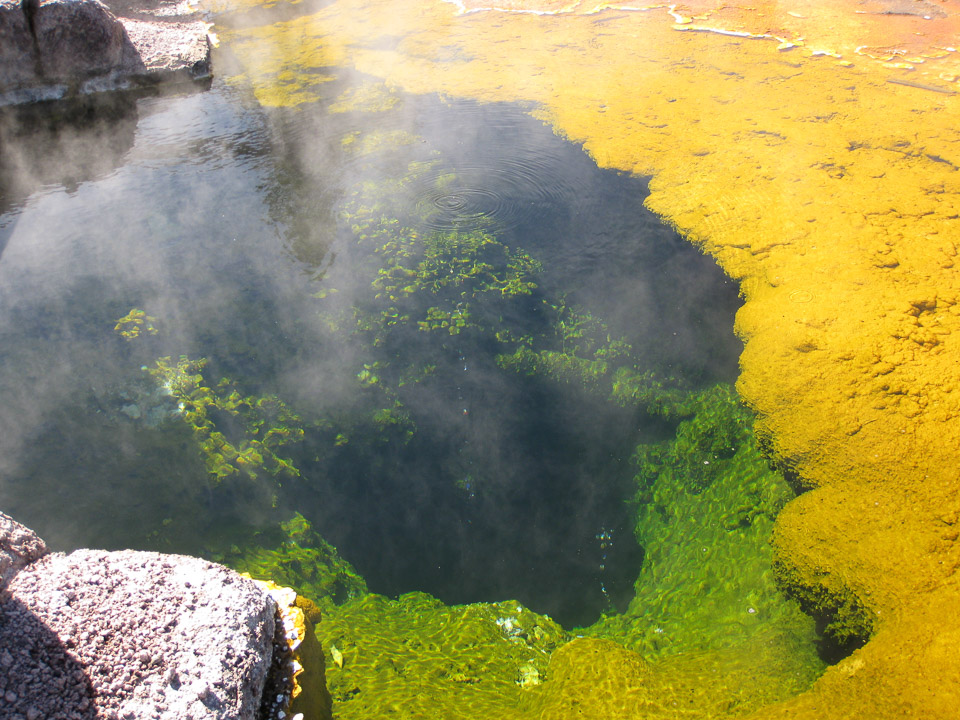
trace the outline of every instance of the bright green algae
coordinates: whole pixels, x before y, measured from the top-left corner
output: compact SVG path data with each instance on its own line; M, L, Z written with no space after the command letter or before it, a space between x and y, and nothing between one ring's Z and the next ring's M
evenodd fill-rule
M736 679L715 690L715 702L739 716L774 697L787 697L807 686L824 668L813 652L813 623L778 592L773 582L768 537L775 514L792 493L780 476L768 468L752 439L751 418L728 385L719 385L687 396L681 404L665 401L654 406L679 418L675 439L637 446L637 538L647 551L628 612L608 615L578 634L610 639L639 652L645 659L695 657L701 674L721 673ZM507 715L537 708L541 683L550 681L548 663L554 649L573 637L554 622L515 602L485 603L450 607L424 593L411 593L394 600L377 595L361 595L342 602L343 581L317 582L316 578L343 578L345 566L330 546L315 536L299 517L284 526L292 538L273 551L255 548L223 558L236 567L264 577L274 573L324 609L317 633L326 653L328 682L339 718L375 718L400 712L406 717L473 718L491 713ZM325 551L305 552L293 538L298 534ZM351 569L346 572L355 593L363 587ZM342 663L334 662L331 647L340 652ZM696 483L685 480L696 469Z
M325 612L337 605L368 594L366 583L349 563L341 557L335 547L318 535L303 516L297 513L291 519L273 528L256 533L244 544L234 544L226 550L207 552L211 558L260 580L271 580L280 585L295 587L300 594L310 599Z
M794 494L780 475L769 468L752 436L752 418L729 385L717 385L663 411L682 413L673 441L638 445L633 458L637 468L637 540L646 552L636 585L636 596L625 614L606 617L590 628L589 634L613 639L647 657L734 647L763 647L766 658L794 667L790 687L798 690L811 682L824 668L812 653L813 622L779 592L774 582L770 536L777 513Z
M632 363L632 347L587 308L537 292L542 263L521 250L504 245L493 226L422 230L430 216L403 219L391 201L403 184L433 168L432 163L416 163L398 180L358 184L338 209L364 259L347 302L334 281L317 292L318 310L334 334L361 351L351 377L365 397L351 415L306 423L274 396L243 395L228 378L216 383L204 377L202 361L160 359L152 375L174 392L215 485L245 477L274 483L298 472L283 446L319 432L327 437L330 453L347 444L408 441L418 430L404 405L404 394L432 377L434 368L403 348L412 336L441 344L485 337L500 349L497 363L502 370L587 389L612 403L637 408L677 426L673 439L635 448L637 539L646 552L629 609L623 614L610 613L580 634L612 639L651 660L714 651L703 659L710 672L751 673L754 684L730 689L730 706L739 715L775 694L784 698L807 686L824 668L814 655L812 622L775 590L768 539L774 517L792 493L779 475L769 470L753 441L751 418L728 385L696 390ZM513 602L448 606L423 593L411 593L394 600L370 594L356 571L298 515L276 529L262 531L214 556L238 569L294 587L324 610L317 632L326 653L328 682L339 718L368 718L388 716L463 718L507 715L535 707L553 650L571 637L553 621ZM536 302L545 321L533 330L504 323L514 304ZM244 437L230 440L216 425L223 413L243 420ZM350 144L373 153L378 143L353 134ZM437 185L453 181L441 175Z
M551 653L570 637L558 624L512 601L449 607L424 593L408 593L393 601L376 594L351 602L325 615L317 631L327 656L327 678L338 718L373 718L389 716L463 718L492 717L518 709L545 676ZM342 668L331 660L330 646L334 646L343 654Z

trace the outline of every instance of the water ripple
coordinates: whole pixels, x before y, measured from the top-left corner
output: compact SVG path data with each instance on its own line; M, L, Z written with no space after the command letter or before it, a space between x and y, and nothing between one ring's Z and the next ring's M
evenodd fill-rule
M493 228L499 231L511 230L540 212L547 211L569 202L574 196L573 187L558 181L556 175L533 157L504 158L495 156L486 161L458 165L454 168L438 166L409 179L408 187L422 225L426 229L441 231Z

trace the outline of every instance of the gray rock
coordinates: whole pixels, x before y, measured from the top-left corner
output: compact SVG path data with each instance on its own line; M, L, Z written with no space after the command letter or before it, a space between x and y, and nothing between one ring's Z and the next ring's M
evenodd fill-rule
M0 511L0 591L2 591L17 572L30 563L38 559L47 553L47 548L43 540L34 532Z
M0 712L25 716L31 711L41 717L117 718L176 720L191 717L195 720L254 720L258 711L273 652L276 604L257 584L224 567L195 558L144 552L79 550L69 554L48 554L16 574L0 598L0 639L2 674L13 680L18 697Z
M35 80L36 76L36 56L34 44L19 0L0 0L0 93L6 88L20 87Z
M106 74L135 62L136 52L128 38L121 23L99 0L41 0L35 18L36 39L40 55L41 78L47 82L70 82Z
M32 32L19 0L0 0L0 106L40 100L59 99L75 94L136 88L161 82L204 79L210 75L210 46L206 24L191 15L173 14L165 0L139 0L118 6L137 18L118 18L101 0L40 0L33 14Z
M179 73L194 79L208 77L210 73L210 53L207 24L200 21L187 21L165 20L144 21L135 19L121 19L136 54L140 69L130 67L130 71L162 77Z

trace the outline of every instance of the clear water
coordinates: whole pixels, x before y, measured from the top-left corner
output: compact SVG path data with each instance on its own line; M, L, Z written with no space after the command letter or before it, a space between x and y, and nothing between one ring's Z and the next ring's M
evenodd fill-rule
M292 110L264 111L240 88L215 81L210 91L181 97L147 98L47 130L5 123L0 180L0 508L36 529L54 548L131 547L201 553L236 542L299 511L366 578L371 590L389 595L423 589L450 603L513 598L568 625L589 623L605 610L626 607L644 554L633 537L633 468L627 460L636 444L673 436L672 425L616 404L581 380L558 381L509 368L503 360L527 339L534 348L584 355L621 340L630 363L682 388L734 380L740 345L732 334L737 288L709 261L642 207L645 181L604 170L519 108L394 94L386 110L335 112L327 101ZM214 389L223 377L244 397L277 397L305 435L275 451L300 472L240 472L218 481L176 402L158 390L157 358L206 360L202 384ZM390 290L381 272L404 260L391 242L444 242L416 291ZM236 447L250 434L240 417L212 407L206 417ZM157 333L126 340L115 325L135 307L149 315ZM459 333L430 311L467 303L471 314ZM494 280L441 284L479 261ZM520 266L525 292L490 289ZM331 100L350 87L342 80L328 83Z

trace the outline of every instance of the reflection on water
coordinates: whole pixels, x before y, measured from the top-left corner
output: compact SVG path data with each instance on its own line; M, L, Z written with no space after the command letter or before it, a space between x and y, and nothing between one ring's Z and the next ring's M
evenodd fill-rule
M112 327L134 306L145 306L162 321L165 341L180 352L194 352L214 338L224 338L221 347L250 352L241 342L245 331L242 315L228 308L251 306L241 298L259 297L265 305L279 298L264 288L300 276L285 260L273 260L259 246L266 235L254 191L257 159L249 157L249 136L263 131L229 110L229 98L220 93L170 100L145 100L138 103L137 139L127 148L123 164L105 177L82 178L70 189L54 187L38 192L3 216L3 242L6 246L0 265L4 404L2 462L4 503L37 524L56 546L145 544L143 537L178 506L188 507L205 483L205 478L163 449L167 443L129 423L119 411L130 385L140 379L140 367L164 348L144 348L143 357L133 357ZM285 333L282 323L263 324L263 332ZM131 472L150 483L126 480ZM237 282L233 287L221 281L230 275Z
M381 90L360 96L332 81L330 106L264 115L224 85L198 97L140 100L133 116L136 130L108 173L90 165L71 187L26 191L48 181L44 163L16 167L38 167L32 187L7 193L2 260L2 506L59 546L156 547L198 552L300 512L357 567L373 589L391 595L419 588L454 603L515 597L568 623L586 623L612 605L625 609L643 553L632 538L632 466L626 461L638 440L668 437L673 425L611 402L596 381L620 366L651 372L691 389L734 377L738 345L729 333L737 292L708 262L642 209L643 182L596 169L587 157L515 108L400 96ZM96 123L60 145L68 154L105 135ZM289 412L262 417L277 401ZM142 332L121 334L146 317ZM278 444L279 428L297 435Z
M45 107L6 108L0 118L0 212L8 212L11 207L42 187L62 186L69 191L76 188L78 183L104 176L120 165L125 154L133 144L137 122L137 106L130 98L110 97L90 100L70 109L69 116L52 113Z

